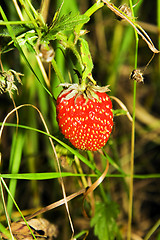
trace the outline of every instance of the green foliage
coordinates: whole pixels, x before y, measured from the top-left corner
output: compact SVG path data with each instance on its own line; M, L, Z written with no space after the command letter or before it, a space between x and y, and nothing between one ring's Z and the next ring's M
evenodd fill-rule
M22 47L23 45L27 47L28 51L35 53L34 47L37 41L38 37L38 35L37 37L34 29L33 29L29 31L27 31L23 34L18 37L17 39L20 46Z
M79 13L77 14L70 13L65 15L55 20L49 28L44 34L42 38L42 40L47 41L53 40L57 38L56 37L57 33L59 33L63 31L70 31L74 29L75 27L76 26L80 24L84 24L88 22L90 18L85 15L80 15Z
M117 204L113 202L107 203L97 202L95 208L95 215L91 220L91 227L94 227L94 231L95 235L100 239L98 240L109 240L120 239L119 236L119 232L118 227L116 223L116 220L119 212Z
M20 165L22 157L22 153L24 144L24 138L22 133L19 133L17 137L17 132L15 132L13 138L11 150L10 159L9 171L11 174L15 174L19 172ZM9 188L10 192L14 197L16 190L17 179L12 180L14 179L10 180ZM13 202L10 196L8 197L7 206L7 210L10 217L11 215L13 206Z

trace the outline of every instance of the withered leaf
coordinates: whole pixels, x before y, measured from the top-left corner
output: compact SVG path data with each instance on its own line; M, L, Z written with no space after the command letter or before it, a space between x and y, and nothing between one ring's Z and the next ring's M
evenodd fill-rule
M50 223L50 222L43 218L38 218L40 219L32 219L28 221L27 222L30 227L32 230L37 240L41 240L45 239L52 240L56 239L58 232L57 227L53 224ZM22 222L14 222L11 224L11 228L13 236L18 240L24 239L26 240L30 240L34 239L32 234L28 227L24 221L20 221ZM2 237L2 239L9 239L8 237L3 234L0 234L0 237Z

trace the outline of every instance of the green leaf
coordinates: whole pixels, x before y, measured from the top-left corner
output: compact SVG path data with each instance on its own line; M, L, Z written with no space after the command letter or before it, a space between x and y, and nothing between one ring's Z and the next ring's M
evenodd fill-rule
M15 179L28 180L45 180L57 178L64 177L76 177L85 176L96 177L96 175L94 174L89 174L91 175L85 174L81 174L69 172L60 172L62 173L56 172L48 172L44 173L40 172L42 173L21 173L5 174L0 174L0 177L4 177L3 178L15 180Z
M32 25L13 25L12 28L14 32L15 36L19 36L21 34L26 32L27 31L31 30L33 27ZM1 26L1 21L0 24L0 36L5 37L9 37L11 38L10 32L8 30L7 26L2 25ZM9 21L8 23L13 23ZM4 22L3 20L2 22ZM7 21L6 24L7 25Z
M24 143L24 134L21 134L23 133L17 135L17 131L16 133L15 131L12 143L10 159L9 171L10 171L15 174L19 172L20 165L22 156L22 151ZM9 189L13 197L15 197L15 196L17 181L11 179L9 185ZM13 202L9 195L7 203L7 211L10 216L12 211L13 206Z
M108 204L100 202L97 202L96 204L95 211L95 215L91 220L91 227L94 227L94 233L99 239L100 240L109 240L120 239L119 236L118 225L117 227L116 220L117 216L119 212L118 207L116 203L112 202Z
M79 24L83 24L88 22L90 18L88 16L84 15L70 13L66 15L64 15L58 19L56 18L55 20L49 29L47 34L44 34L43 39L43 40L48 41L56 39L56 34L63 31L68 31L72 30Z
M8 239L12 239L11 233L10 233L8 229L5 228L7 227L4 227L0 222L0 239L2 239L1 236L2 238L1 234L4 234Z
M1 48L1 52L4 53L5 53L14 49L13 46L14 41L10 40L12 39L11 33L8 28L9 23L12 23L12 21L4 22L4 21L0 21L0 36L2 45ZM19 23L19 25L11 25L13 24L9 25L12 26L12 29L14 33L17 38L17 42L18 40L20 45L21 41L23 46L24 43L24 40L27 32L33 31L35 30L31 30L33 26L31 24L29 25L20 25L20 23L18 20L17 23ZM1 26L2 22L6 24L7 25L2 25ZM34 32L34 36L36 36L35 34Z
M80 49L81 53L82 61L84 65L85 69L83 72L82 79L86 79L89 75L92 76L92 74L93 64L92 59L89 48L88 43L85 39L81 38L79 38L80 44Z

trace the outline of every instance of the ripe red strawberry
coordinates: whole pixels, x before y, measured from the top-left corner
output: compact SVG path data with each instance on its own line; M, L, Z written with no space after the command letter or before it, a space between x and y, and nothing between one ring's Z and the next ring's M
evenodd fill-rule
M97 86L87 93L82 92L74 89L79 89L77 84L73 84L70 88L61 92L57 99L57 105L56 109L57 113L57 120L61 131L64 135L76 148L84 150L90 150L95 151L103 147L107 142L109 137L112 130L113 123L112 104L110 99L108 95L104 91L104 89ZM100 93L97 89L103 89ZM73 85L77 85L74 88Z

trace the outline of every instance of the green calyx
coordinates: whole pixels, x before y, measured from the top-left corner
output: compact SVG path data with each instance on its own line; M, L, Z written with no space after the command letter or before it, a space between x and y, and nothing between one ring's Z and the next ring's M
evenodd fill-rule
M68 100L74 97L75 97L75 100L79 95L83 95L83 96L86 100L87 101L94 98L98 100L99 102L99 99L96 93L97 92L106 92L110 91L109 86L109 85L101 87L97 85L95 85L91 82L87 83L89 84L75 84L65 83L58 85L66 88L60 95L61 96L63 94L68 94L62 99Z

